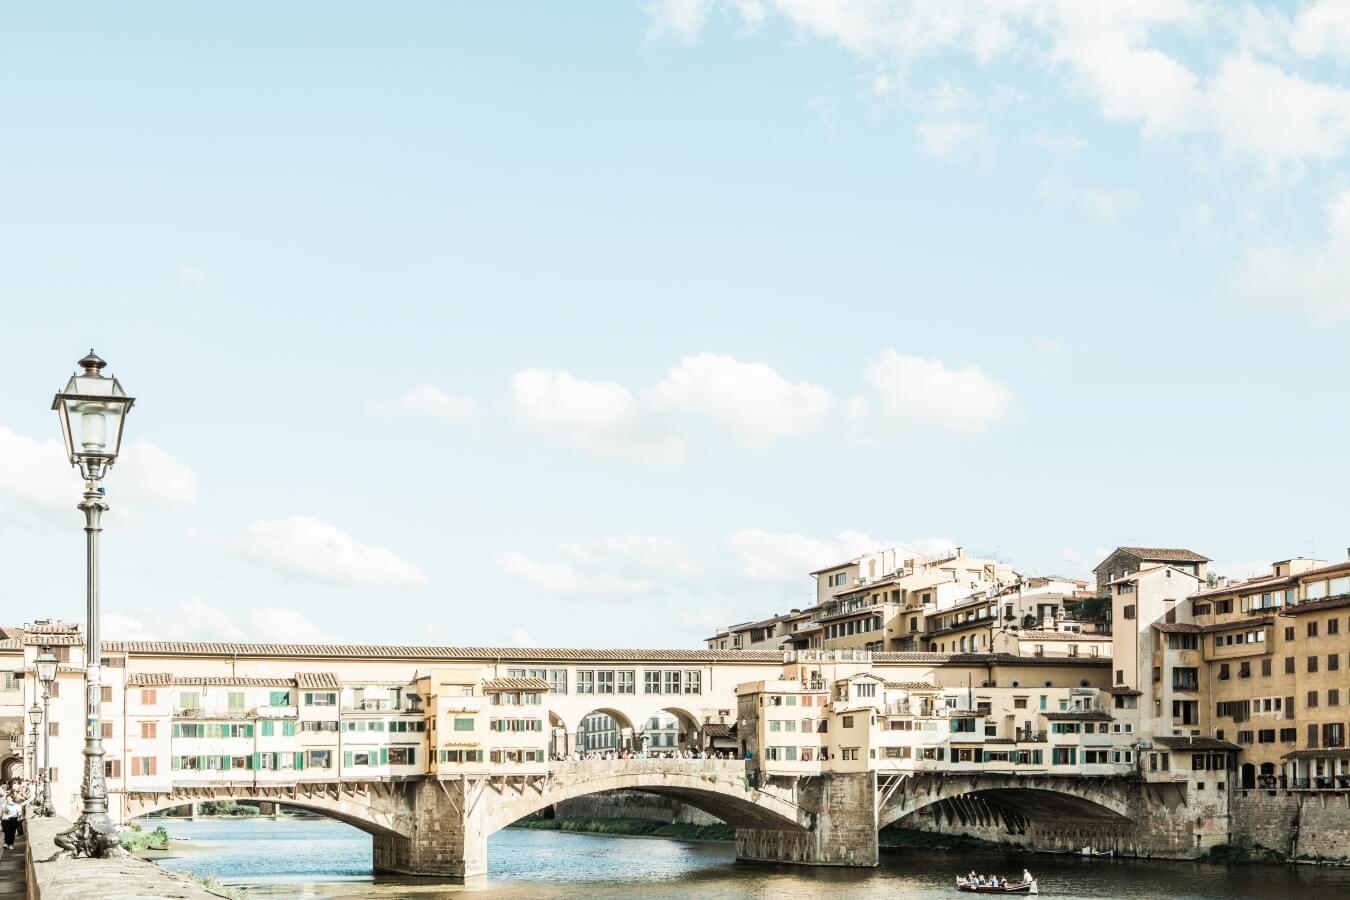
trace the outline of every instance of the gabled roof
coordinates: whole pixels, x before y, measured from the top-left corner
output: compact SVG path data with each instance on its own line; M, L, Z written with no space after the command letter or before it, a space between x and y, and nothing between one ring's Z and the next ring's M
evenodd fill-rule
M301 688L339 689L342 685L335 673L327 672L310 673L302 672L296 675L297 686Z
M1188 736L1166 736L1162 737L1154 737L1153 741L1171 750L1220 751L1237 751L1241 749L1238 745L1233 743L1211 737L1201 736L1196 737Z
M939 685L929 682L895 682L889 681L885 683L884 687L888 689L896 689L914 692L927 691L936 692L942 690Z
M1107 558L1118 553L1129 555L1146 562L1159 562L1163 563L1178 562L1210 562L1209 558L1190 550L1182 548L1136 547L1128 547L1122 546L1115 549ZM1105 560L1092 570L1097 571L1105 565Z
M174 686L222 686L245 687L294 687L296 683L294 679L275 677L200 676L183 676L166 673L130 673L127 677L127 686L134 687Z

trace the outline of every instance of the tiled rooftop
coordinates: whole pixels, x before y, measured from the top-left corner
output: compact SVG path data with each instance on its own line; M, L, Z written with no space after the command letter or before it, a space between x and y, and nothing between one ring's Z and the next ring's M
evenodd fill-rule
M537 678L517 677L504 677L486 680L483 684L484 692L521 691L548 691L550 686L547 680Z

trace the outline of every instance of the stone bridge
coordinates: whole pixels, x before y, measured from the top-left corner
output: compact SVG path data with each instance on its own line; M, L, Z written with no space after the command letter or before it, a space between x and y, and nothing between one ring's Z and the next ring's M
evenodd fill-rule
M280 803L306 809L349 823L371 834L375 869L464 880L487 874L487 837L509 824L567 799L605 791L636 790L670 797L714 815L737 829L737 858L816 865L871 866L878 864L878 829L913 817L908 824L1045 846L1096 846L1144 856L1187 856L1186 806L1129 778L944 772L878 775L877 770L801 777L773 776L758 781L739 760L645 759L550 763L546 773L519 775L416 776L398 780L326 780L273 785L248 782L200 784L181 782L164 791L127 793L127 815L140 815L167 807L208 800L250 800Z

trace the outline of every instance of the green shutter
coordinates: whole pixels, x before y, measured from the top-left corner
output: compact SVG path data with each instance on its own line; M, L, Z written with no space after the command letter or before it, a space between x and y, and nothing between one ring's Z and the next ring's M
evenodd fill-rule
M312 705L313 701L313 692L304 692L304 702L306 706Z
M208 758L206 755L198 756L199 764L199 768L202 770L207 770Z
M270 721L263 721L261 724L261 736L273 736L274 723Z
M409 765L412 765L416 763L416 748L409 747L407 751L407 760Z
M379 754L379 761L381 765L388 765L388 747L381 747Z
M246 725L246 732L245 736L250 738L254 737L254 725L250 723Z
M175 722L172 726L172 737L177 738L181 736L181 725Z
M252 767L255 771L260 768L260 752L255 751L252 756Z
M344 767L351 767L353 764L353 751L344 751Z
M295 769L304 769L304 764L303 751L295 751Z

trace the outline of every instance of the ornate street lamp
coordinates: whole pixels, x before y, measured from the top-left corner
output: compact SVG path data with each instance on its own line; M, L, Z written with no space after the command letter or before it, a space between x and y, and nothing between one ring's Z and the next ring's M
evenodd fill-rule
M78 467L86 482L82 501L78 507L85 515L87 576L86 707L85 764L81 792L84 811L70 829L57 835L53 841L71 856L103 857L124 855L109 811L101 742L100 705L101 648L99 638L99 581L98 538L101 531L101 515L108 507L99 482L116 460L120 447L125 419L135 400L127 395L116 378L101 374L106 363L92 351L77 363L84 371L71 376L64 391L55 396L52 408L58 412L70 464Z
M37 736L42 714L42 710L35 698L33 705L29 708L28 715L31 725L30 745L29 749L32 760L32 776L35 782L39 773L37 750Z
M41 652L35 659L35 667L38 679L42 686L43 712L43 722L49 722L50 687L56 676L58 667L58 660L48 647L43 647ZM55 813L51 801L50 776L50 727L44 727L42 735L42 756L43 762L42 777L38 786L41 800L36 806L34 811L37 816L50 816Z

